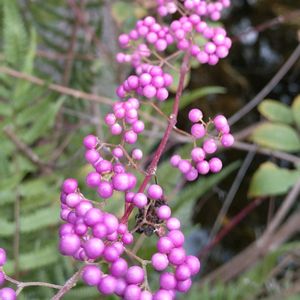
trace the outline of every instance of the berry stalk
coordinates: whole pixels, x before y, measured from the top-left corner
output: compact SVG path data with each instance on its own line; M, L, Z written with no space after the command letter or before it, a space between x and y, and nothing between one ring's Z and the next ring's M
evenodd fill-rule
M169 118L169 122L163 137L156 151L152 161L147 170L147 174L144 179L138 191L140 193L144 192L147 185L150 181L152 177L155 173L160 159L164 151L172 131L176 125L177 121L180 100L184 87L185 79L189 69L189 63L190 55L188 51L187 51L184 56L180 71L180 75L179 82L176 94L172 112ZM135 206L131 203L125 210L123 217L121 219L121 223L127 223L130 216Z

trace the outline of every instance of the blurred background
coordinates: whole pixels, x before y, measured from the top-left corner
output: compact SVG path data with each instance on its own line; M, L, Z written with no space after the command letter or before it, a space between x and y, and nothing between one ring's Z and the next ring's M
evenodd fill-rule
M299 44L300 16L300 0L232 0L232 6L224 14L223 23L234 43L229 56L215 67L193 64L181 105L178 127L188 131L187 112L193 107L200 107L208 117L221 113L231 119L237 143L229 150L221 149L219 154L225 166L221 173L202 178L193 183L186 183L179 174L168 165L168 158L175 152L188 153L192 147L174 133L158 169L158 181L165 188L175 216L181 217L187 240L188 252L201 258L202 270L191 292L183 297L190 300L273 299L300 299L300 243L299 239L300 217L299 204L300 182L300 97L300 48ZM60 185L65 177L74 177L79 179L83 191L89 197L97 199L96 194L83 188L85 175L90 171L83 158L82 138L89 133L95 133L102 139L114 141L103 123L103 117L110 109L109 103L115 99L114 89L131 73L130 67L117 65L114 58L118 51L117 38L120 33L129 31L138 19L155 12L153 1L50 0L1 0L0 25L0 246L7 249L9 261L5 269L8 274L22 281L43 281L62 284L79 268L77 263L60 255L57 250L57 230L59 223L59 199ZM157 145L166 123L150 106L144 106L143 112L146 128L145 135L138 140L145 153L151 154ZM96 289L85 287L81 283L63 299L105 299ZM25 288L19 299L50 299L54 291L44 288ZM117 195L107 203L108 210L120 215L123 209L121 195ZM148 259L155 248L155 236L145 241L139 251ZM170 112L171 100L160 106L165 113ZM154 288L157 284L156 274L151 272L150 279Z

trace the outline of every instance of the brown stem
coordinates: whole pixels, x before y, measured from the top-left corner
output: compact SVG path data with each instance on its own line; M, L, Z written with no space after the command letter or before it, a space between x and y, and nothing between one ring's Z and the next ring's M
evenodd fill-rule
M51 299L52 300L58 300L62 298L66 293L74 287L81 276L82 272L83 272L83 268L82 268L78 271L70 278L68 280L64 285L58 292L58 293L54 295Z
M266 198L258 198L253 201L252 201L245 207L235 216L231 219L230 223L227 224L205 248L200 251L199 257L203 257L204 256L211 251L212 247L213 248L222 241L224 237L228 235L238 224L242 221L257 207L262 203L264 199L268 199Z
M143 193L147 185L150 181L153 175L155 175L158 163L164 151L170 136L177 122L177 118L179 109L179 104L180 100L184 87L184 82L189 69L189 60L190 56L188 52L185 54L181 67L180 72L180 77L172 112L169 118L169 122L163 137L155 153L152 161L147 170L147 174L144 179L138 191ZM130 215L134 208L134 204L130 204L126 209L122 218L121 219L121 223L127 223Z
M50 90L56 92L76 98L79 98L94 102L101 103L109 105L113 105L113 100L110 99L105 97L87 93L81 91L66 87L56 84L48 84L46 81L34 76L29 75L15 70L7 67L0 67L0 73L2 73L10 76L15 78L22 79L37 85L44 86Z

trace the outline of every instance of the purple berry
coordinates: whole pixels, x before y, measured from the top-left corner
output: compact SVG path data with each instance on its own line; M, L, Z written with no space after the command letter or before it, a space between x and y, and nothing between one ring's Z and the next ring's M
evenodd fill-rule
M6 251L2 248L0 248L0 266L3 266L6 262Z
M85 137L83 141L83 145L84 145L86 149L92 149L96 148L98 141L96 136L93 135L89 135Z
M12 288L6 287L1 289L0 290L0 299L3 300L15 300L16 298L16 293Z
M209 162L209 167L211 172L213 173L217 173L221 171L222 169L222 162L219 158L215 157L213 158L211 158Z
M88 265L84 267L82 275L82 278L85 283L90 286L94 286L98 285L101 279L102 275L102 273L99 267L92 265Z
M200 139L204 137L206 134L206 130L204 126L205 125L199 124L194 124L191 129L191 133L196 139Z
M98 289L101 294L106 295L110 295L114 293L116 288L117 282L117 280L112 276L108 275L104 277L103 277L98 285Z
M202 114L201 110L197 109L192 109L189 113L189 115L188 116L190 121L194 123L196 123L200 121L203 117L203 112Z
M156 212L158 217L162 220L166 220L170 218L171 216L171 211L170 207L166 205L163 205L159 207Z
M161 199L163 195L163 190L160 186L156 184L151 184L153 185L150 185L147 191L148 196L152 199L157 200Z
M65 234L67 235L63 235L60 239L59 248L60 252L64 255L73 255L79 248L81 243L79 238L77 235L73 234Z
M234 141L234 137L230 134L223 134L223 136L221 138L221 142L224 147L231 147L233 145Z
M160 253L155 253L152 257L151 261L153 266L155 270L159 271L163 271L164 270L168 267L169 263L167 255Z
M120 278L125 276L126 274L128 269L128 265L125 259L121 258L118 259L112 263L110 267L110 271L111 275L117 278Z
M89 259L97 259L102 255L104 248L104 244L101 239L95 238L90 238L89 240L84 243L84 248L85 252Z
M137 266L133 266L129 268L126 274L126 276L125 278L127 283L130 284L139 284L143 282L144 280L144 275L145 277L144 271L141 267Z

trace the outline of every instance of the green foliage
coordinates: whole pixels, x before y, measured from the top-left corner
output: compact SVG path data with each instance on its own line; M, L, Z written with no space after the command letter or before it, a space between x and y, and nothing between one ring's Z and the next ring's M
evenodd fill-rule
M28 38L25 30L24 25L19 13L16 0L2 0L4 20L3 21L3 36L4 52L5 58L9 63L21 65L25 54L27 49Z
M283 124L279 124L267 122L267 123L260 125L254 130L252 135L251 140L261 146L273 149L278 150L289 152L296 152L300 150L300 138L297 132L291 127L287 125Z
M272 122L277 122L281 123L292 124L293 122L293 116L292 111L289 106L286 105L279 102L279 101L267 99L262 102L258 107L259 112L267 119Z
M273 149L278 150L289 152L296 152L300 150L300 138L299 133L291 126L294 124L299 125L300 106L299 101L299 96L294 101L294 102L291 108L286 105L274 100L265 100L259 105L258 109L261 114L269 121L264 124L260 125L253 131L250 139L254 142L261 146Z
M208 284L206 284L200 288L195 284L191 292L187 295L183 295L180 299L198 300L198 299L205 300L253 300L257 298L266 286L268 286L268 282L272 280L271 273L278 264L280 260L300 247L299 242L292 242L286 244L271 252L262 260L261 260L242 276L233 282L230 282L226 284L221 283L217 283L212 286ZM270 299L275 299L275 295L278 294L278 289L274 285L269 292L272 295ZM290 281L291 277L287 280ZM263 299L260 296L259 299Z
M272 196L283 195L299 180L300 176L300 170L290 170L278 167L274 164L270 162L266 162L259 167L252 178L249 190L249 197Z
M294 101L292 105L292 110L293 116L298 128L300 128L300 95L298 96L294 99Z

